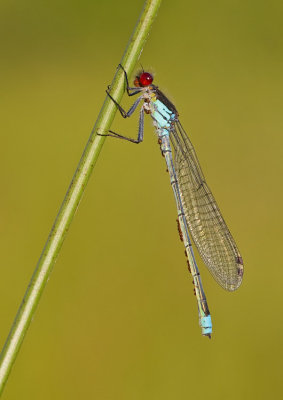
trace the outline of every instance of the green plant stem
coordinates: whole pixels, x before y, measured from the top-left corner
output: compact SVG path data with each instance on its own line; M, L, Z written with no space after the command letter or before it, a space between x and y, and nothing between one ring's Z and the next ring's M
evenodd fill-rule
M106 98L77 168L50 233L14 321L3 349L0 356L0 395L3 390L11 369L40 299L40 298L62 245L85 188L106 137L96 135L96 133L108 132L115 115L117 108L107 95ZM162 0L146 0L144 8L122 58L121 63L130 76L142 50L155 16ZM118 69L113 80L111 87L111 94L119 103L124 93L125 89L124 75L122 70Z

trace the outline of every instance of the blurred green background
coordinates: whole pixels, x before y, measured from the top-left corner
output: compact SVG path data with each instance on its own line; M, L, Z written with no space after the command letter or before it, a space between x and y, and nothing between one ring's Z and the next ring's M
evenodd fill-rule
M151 121L147 117L144 143L138 146L112 139L107 139L6 387L3 399L126 399L246 399L280 398L282 377L282 212L282 59L282 1L164 1L140 60L144 67L156 73L155 81L179 109L181 121L191 137L208 181L242 253L246 268L242 287L235 293L227 293L217 285L198 258L214 325L214 333L211 341L201 336L190 276L187 272L183 246L178 237L174 199ZM143 5L143 1L1 1L0 8L0 35L1 189L0 204L1 303L0 342L2 347L57 212L104 99L106 86L110 83ZM125 122L117 115L112 129L134 137L137 132L137 117ZM127 107L131 103L124 97L123 104Z

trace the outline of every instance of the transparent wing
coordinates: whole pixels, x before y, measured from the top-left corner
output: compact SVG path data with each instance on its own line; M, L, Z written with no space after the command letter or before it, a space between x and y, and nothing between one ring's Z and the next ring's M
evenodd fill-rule
M174 157L176 172L181 194L185 214L190 232L193 240L204 262L215 279L224 289L231 291L236 290L241 284L243 273L243 262L234 240L223 218L216 202L206 182L192 144L178 120L177 119L170 133L170 137L174 152Z

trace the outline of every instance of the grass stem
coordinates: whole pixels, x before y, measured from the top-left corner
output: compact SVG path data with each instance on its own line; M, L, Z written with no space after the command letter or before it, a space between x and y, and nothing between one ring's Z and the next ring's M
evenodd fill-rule
M85 188L105 140L105 137L97 135L96 132L108 132L115 115L117 108L107 95L71 182L40 257L16 316L0 356L0 396L2 392L34 314L42 293L49 277L53 266L57 258ZM138 60L161 2L161 0L146 0L145 4L142 12L122 58L121 63L130 76ZM117 69L111 87L111 94L119 103L125 91L124 74L121 69Z

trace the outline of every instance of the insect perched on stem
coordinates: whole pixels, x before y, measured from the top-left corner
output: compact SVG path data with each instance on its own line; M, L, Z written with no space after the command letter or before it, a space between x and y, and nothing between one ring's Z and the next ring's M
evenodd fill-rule
M153 75L143 70L134 80L134 87L129 86L127 74L123 67L119 65L123 70L126 82L126 89L129 96L139 95L134 103L127 112L116 102L107 90L108 95L116 105L124 118L130 117L140 104L138 139L133 139L111 131L105 136L111 136L129 141L137 144L142 142L144 137L144 114L149 114L152 118L158 137L158 142L166 162L176 202L178 215L178 228L180 237L184 243L189 269L193 278L194 289L198 304L199 320L203 335L211 337L212 329L211 318L198 267L195 259L190 236L192 237L194 243L207 267L217 282L226 290L233 291L239 287L242 281L243 273L243 261L235 242L222 216L218 206L206 182L194 149L191 142L181 124L179 120L179 115L177 110L167 97L153 83Z

